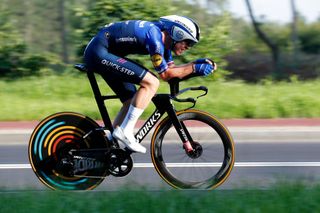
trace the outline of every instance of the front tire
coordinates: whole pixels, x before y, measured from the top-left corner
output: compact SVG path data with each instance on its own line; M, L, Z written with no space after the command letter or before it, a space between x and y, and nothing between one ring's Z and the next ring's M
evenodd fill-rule
M154 166L161 178L174 188L183 189L214 189L223 183L229 176L233 167L235 159L233 139L226 127L212 115L198 110L192 109L178 112L177 113L178 120L185 125L193 140L193 145L199 152L195 155L190 155L184 150L183 145L170 119L166 118L160 123L154 132L151 143L151 156Z

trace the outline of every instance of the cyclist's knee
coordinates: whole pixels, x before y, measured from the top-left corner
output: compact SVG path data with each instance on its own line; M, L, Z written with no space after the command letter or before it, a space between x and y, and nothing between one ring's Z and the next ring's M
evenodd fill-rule
M140 84L141 86L146 88L150 90L154 93L158 90L160 83L159 79L155 76L149 73L148 72L142 80Z

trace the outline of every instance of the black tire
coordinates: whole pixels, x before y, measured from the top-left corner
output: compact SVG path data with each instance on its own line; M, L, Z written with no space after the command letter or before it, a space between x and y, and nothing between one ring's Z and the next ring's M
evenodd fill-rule
M98 176L102 178L99 178L76 177L62 173L57 168L57 166L63 157L65 157L70 149L103 148L109 147L102 132L96 131L85 139L82 138L86 133L99 127L97 123L88 117L77 113L69 112L60 112L47 117L38 124L31 136L29 143L29 160L33 170L42 183L52 189L65 190L89 190L94 188L102 182L107 174L106 170L96 170L85 172L84 176Z
M233 139L225 126L213 116L207 113L197 110L192 109L178 112L177 113L178 119L185 125L194 141L198 143L201 151L199 156L195 157L190 157L184 149L181 141L170 119L166 118L158 125L154 132L151 142L151 156L154 166L161 178L174 188L183 189L205 189L209 190L217 187L223 183L229 176L233 167L235 159Z

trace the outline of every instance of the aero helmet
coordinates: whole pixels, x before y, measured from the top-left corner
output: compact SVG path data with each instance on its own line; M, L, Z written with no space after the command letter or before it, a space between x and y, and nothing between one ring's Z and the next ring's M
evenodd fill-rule
M164 27L165 30L169 33L171 37L174 41L174 43L177 42L186 40L189 41L190 46L194 45L195 43L199 42L200 38L200 30L198 25L191 19L186 17L175 15L168 15L170 16L166 16L160 17L160 22Z

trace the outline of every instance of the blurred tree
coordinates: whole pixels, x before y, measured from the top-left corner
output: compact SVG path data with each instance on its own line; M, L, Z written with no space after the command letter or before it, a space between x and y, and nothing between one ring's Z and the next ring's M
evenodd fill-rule
M65 12L65 1L63 0L59 0L58 3L58 18L60 31L61 45L61 49L62 49L61 53L61 57L64 63L69 63L69 56L68 45L69 47L67 36L67 29L66 29L68 24L67 23Z
M193 48L186 54L180 57L175 58L177 64L193 60L199 57L209 57L215 59L219 65L219 74L225 64L224 56L234 50L234 44L230 38L231 24L229 15L223 13L223 3L227 0L208 0L208 5L199 5L197 0L161 0L157 2L150 0L134 0L130 1L118 0L54 0L50 1L36 0L23 1L19 0L0 0L1 15L0 22L6 23L6 28L3 24L0 34L7 35L6 39L1 38L1 42L0 46L2 51L1 57L5 60L0 66L13 66L9 69L18 69L15 64L19 60L31 55L41 55L43 58L43 64L47 64L48 60L53 64L60 64L54 67L57 70L64 70L61 66L61 62L68 62L79 61L79 56L82 56L84 47L99 28L110 22L131 19L157 20L161 16L173 14L185 15L194 19L200 24L201 30L201 42ZM136 57L141 63L148 61L145 57ZM14 64L13 57L17 59ZM145 65L151 67L151 63ZM42 63L39 57L39 64ZM35 68L34 72L40 69ZM29 67L31 63L27 63ZM75 52L78 52L77 57Z
M27 29L21 28L20 29L20 25L24 23L24 19L21 20L21 22L15 18L15 12L9 9L11 1L8 1L7 4L0 4L0 69L0 77L7 77L11 78L24 77L24 76L40 74L40 70L45 69L43 68L48 67L55 57L48 56L42 52L38 53L28 51L27 39L28 33ZM25 12L22 12L18 14L26 19L27 19L27 15L25 18ZM54 64L60 64L55 61ZM21 31L21 29L23 29L24 34ZM16 9L19 9L20 4Z
M280 51L278 45L268 37L266 33L261 29L260 25L261 24L257 22L254 16L250 1L251 0L245 0L250 16L252 23L256 33L261 40L269 47L272 55L273 67L274 72L273 73L273 77L276 79L281 79L283 76L279 64L280 66L279 59Z
M80 52L82 53L83 48L87 43L95 34L98 30L100 28L109 23L123 20L138 19L151 20L155 20L159 17L165 13L169 13L172 12L172 8L170 6L170 0L163 0L156 3L151 0L135 0L131 1L115 0L100 0L96 1L89 1L90 8L76 8L78 17L82 19L83 23L82 28L80 32L82 35L83 41L81 42L82 48Z
M28 44L27 49L33 52L41 54L44 52L48 52L60 55L61 61L68 62L70 53L69 51L70 41L67 31L69 27L68 16L70 16L69 9L74 0L70 0L67 2L63 0L55 0L51 1L33 0L24 1L18 0L1 0L0 4L10 12L10 18L13 25L20 34L21 32L22 37L26 44Z
M27 51L27 47L25 43L21 37L21 35L18 31L14 26L10 17L10 13L4 7L0 7L0 62L0 77L9 77L14 78L29 75L36 74L47 62L45 57L33 54L29 54Z
M292 20L291 29L292 27L291 33L291 37L293 48L293 53L292 51L293 57L293 63L295 63L297 58L298 48L298 44L299 46L297 30L298 18L296 7L295 0L290 0L292 13Z

